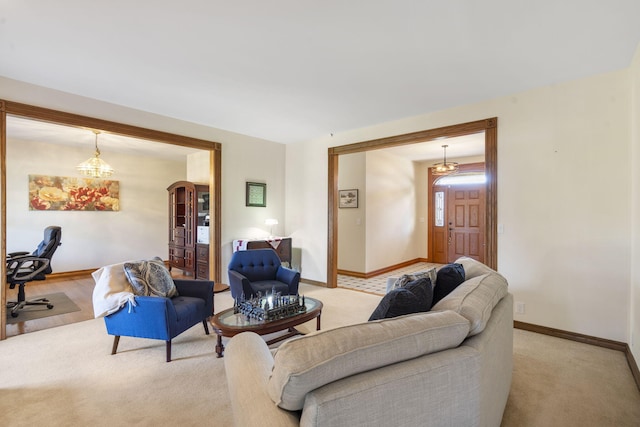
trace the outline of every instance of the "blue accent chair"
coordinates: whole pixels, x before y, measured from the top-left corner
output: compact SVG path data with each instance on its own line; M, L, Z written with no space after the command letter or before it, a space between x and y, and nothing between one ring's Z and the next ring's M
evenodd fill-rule
M281 265L281 260L272 248L241 251L234 252L228 266L229 282L231 294L234 299L243 297L250 298L260 292L264 295L274 289L284 295L294 295L298 293L300 273L292 269L287 268Z
M180 334L201 321L208 336L209 334L207 322L214 310L214 282L198 280L174 280L179 296L168 298L153 296L135 296L136 306L128 305L116 312L109 315L104 318L108 334L115 335L111 354L116 354L120 336L124 336L164 340L166 344L166 361L171 362L171 340Z

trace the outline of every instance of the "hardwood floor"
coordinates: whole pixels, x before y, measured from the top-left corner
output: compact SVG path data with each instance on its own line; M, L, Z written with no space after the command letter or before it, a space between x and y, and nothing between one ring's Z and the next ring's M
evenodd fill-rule
M12 324L7 324L6 329L7 337L14 336L35 331L78 322L94 318L93 312L92 295L95 282L89 274L70 278L57 278L53 277L41 282L32 282L26 285L25 290L27 299L37 298L39 296L59 292L64 292L81 310L79 311L26 321L19 322ZM7 289L7 301L17 300L17 287L14 289Z

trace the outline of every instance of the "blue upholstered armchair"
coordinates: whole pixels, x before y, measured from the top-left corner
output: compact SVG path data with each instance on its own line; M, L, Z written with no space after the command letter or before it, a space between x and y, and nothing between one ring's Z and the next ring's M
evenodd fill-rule
M264 295L274 289L284 295L297 295L300 276L300 272L281 266L281 261L274 249L256 249L254 250L238 251L234 253L228 266L229 282L233 299L242 297L249 298L260 292Z
M172 298L153 296L135 296L136 306L125 307L105 317L105 322L108 334L115 336L112 350L112 354L116 353L120 336L125 336L164 340L166 344L166 362L171 361L171 340L175 337L198 323L202 322L206 335L210 334L206 320L212 315L214 308L213 281L183 280L173 279L179 295Z

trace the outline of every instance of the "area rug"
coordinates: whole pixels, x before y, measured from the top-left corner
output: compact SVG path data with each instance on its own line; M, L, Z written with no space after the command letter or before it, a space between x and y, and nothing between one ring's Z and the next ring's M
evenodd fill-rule
M11 316L10 310L7 310L7 323L12 324L41 318L79 311L81 309L63 292L34 296L30 297L33 299L40 298L46 298L55 306L51 309L48 309L46 305L35 305L27 306L19 311L19 314L16 318Z

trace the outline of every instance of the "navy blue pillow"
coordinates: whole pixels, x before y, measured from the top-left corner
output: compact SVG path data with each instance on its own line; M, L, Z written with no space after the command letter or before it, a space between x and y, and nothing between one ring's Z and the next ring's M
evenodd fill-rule
M453 263L446 265L440 269L437 273L436 285L433 292L433 297L432 306L448 295L451 292L458 286L465 281L465 272L462 264Z
M419 300L414 293L404 288L396 288L385 295L370 317L369 321L395 317L418 312L421 311L421 305Z
M429 311L432 305L433 295L433 289L430 278L422 278L407 283L401 288L403 288L413 293L418 299L420 306L420 311L423 312Z

